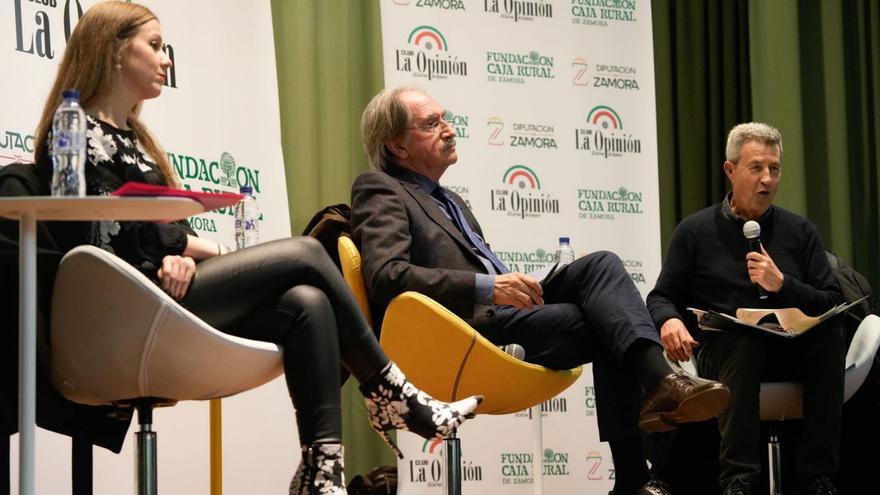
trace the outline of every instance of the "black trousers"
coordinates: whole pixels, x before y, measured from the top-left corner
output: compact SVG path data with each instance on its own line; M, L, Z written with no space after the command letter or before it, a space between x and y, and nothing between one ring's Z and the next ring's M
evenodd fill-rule
M840 327L833 323L820 326L797 338L785 339L757 332L704 333L697 361L700 375L726 384L731 392L730 405L718 418L721 441L719 456L721 473L720 482L722 487L738 477L757 486L760 480L761 458L765 451L760 435L759 394L761 381L800 381L804 384L803 407L803 431L796 456L798 477L803 481L819 475L833 476L837 472L841 430L841 414L843 397L845 345Z
M544 286L545 305L531 309L520 309L510 306L495 306L495 316L477 327L478 331L498 346L518 342L526 351L525 361L555 369L566 369L592 362L600 438L605 442L639 435L638 414L643 392L635 370L622 366L622 358L627 349L639 338L659 343L659 337L639 292L617 256L609 252L596 252L583 257L564 267Z
M277 343L283 350L285 375L289 392L294 404L301 443L306 445L321 441L341 441L340 362L361 382L376 375L388 361L341 275L319 242L308 236L265 243L229 254L208 259L198 264L195 275L182 304L209 324L227 333L246 338Z

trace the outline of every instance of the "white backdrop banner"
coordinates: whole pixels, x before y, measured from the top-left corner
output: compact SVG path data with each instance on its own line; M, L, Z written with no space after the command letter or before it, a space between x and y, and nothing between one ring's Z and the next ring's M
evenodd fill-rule
M142 2L157 14L162 25L166 52L174 63L161 97L145 102L141 117L159 140L186 188L201 191L238 191L239 185L252 185L262 213L261 241L290 236L287 195L281 147L274 44L270 2L147 0ZM82 13L97 1L88 0L7 0L0 2L0 20L5 34L0 41L0 66L7 67L0 88L4 101L0 121L0 165L34 159L34 130L69 35ZM286 488L298 460L298 446L292 409L282 377L268 386L224 401L225 486L230 493L282 493ZM154 418L160 441L159 483L164 493L208 493L208 403L183 403L173 408L158 410ZM37 448L37 489L39 493L70 493L69 452L66 439L40 430ZM132 437L128 437L122 456L96 449L95 494L133 493ZM190 223L201 236L234 246L232 207L190 217ZM13 443L13 462L17 462L17 444Z
M442 182L469 202L495 252L514 271L529 272L551 264L559 236L569 236L577 254L606 249L618 253L644 298L660 270L660 246L653 55L650 2L641 0L382 0L381 8L386 87L408 85L423 88L453 113L460 161L446 172ZM587 366L583 378L562 394L543 405L543 480L546 493L607 493L613 485L614 470L607 444L599 443L591 372ZM525 412L499 417L481 416L462 427L464 493L532 493L534 476L531 414ZM424 441L411 434L399 435L406 457L398 466L403 494L442 493L442 466L440 442Z

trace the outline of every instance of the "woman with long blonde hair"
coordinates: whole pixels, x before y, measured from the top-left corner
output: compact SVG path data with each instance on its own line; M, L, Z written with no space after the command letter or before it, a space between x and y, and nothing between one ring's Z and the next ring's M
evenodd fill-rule
M229 253L222 245L198 238L185 220L168 224L145 222L55 222L49 226L57 243L65 251L84 243L107 249L142 271L179 302L212 326L238 336L275 342L283 348L285 374L296 415L303 456L289 487L289 494L345 494L341 439L340 360L361 384L372 426L390 443L386 431L397 428L412 431L427 438L448 436L475 410L481 398L473 397L451 404L435 400L410 383L383 352L334 264L317 241L309 238L284 239ZM87 162L85 168L87 195L107 195L128 180L177 187L177 180L165 154L137 116L143 101L160 95L171 62L163 51L162 33L157 17L144 6L118 1L97 4L85 13L70 38L36 132L36 162L44 192L48 192L53 167L49 152L52 116L64 89L78 89L87 118Z

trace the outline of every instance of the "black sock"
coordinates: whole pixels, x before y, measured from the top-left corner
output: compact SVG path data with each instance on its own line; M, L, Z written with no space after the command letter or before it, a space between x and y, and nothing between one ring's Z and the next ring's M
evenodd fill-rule
M613 440L609 442L615 469L615 481L613 494L627 495L633 493L641 487L651 478L645 459L641 435L633 437Z
M673 372L667 361L663 356L663 349L661 345L648 339L637 339L626 351L623 357L623 362L625 366L636 371L637 375L643 386L646 394L656 387L664 377Z

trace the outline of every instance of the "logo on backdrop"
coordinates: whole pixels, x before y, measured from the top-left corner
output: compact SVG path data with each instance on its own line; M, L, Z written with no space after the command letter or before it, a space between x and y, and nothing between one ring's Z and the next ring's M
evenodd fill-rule
M527 80L548 79L555 79L554 68L554 57L540 54L536 50L528 53L518 53L486 51L486 69L488 81L502 83L525 84Z
M439 439L429 439L424 441L421 450L423 455L416 458L409 456L408 469L410 482L424 485L428 487L438 487L443 485L443 467L441 456L443 441ZM462 480L466 482L478 482L483 480L482 466L462 457L461 468Z
M595 156L601 156L607 158L641 153L641 140L629 133L624 132L623 123L619 115L612 107L605 105L599 105L592 108L587 117L587 127L575 129L575 149L586 151Z
M572 24L579 24L587 26L599 26L606 27L610 24L635 22L636 18L635 14L636 6L636 0L570 0L572 19Z
M537 149L548 149L546 148L558 149L557 143L555 137L555 130L552 125L539 123L527 122L514 122L511 126L511 133L507 138L502 133L505 126L504 119L493 115L487 122L489 129L488 143L491 145L500 146L506 143L511 147Z
M469 116L462 114L458 114L451 111L447 110L448 115L444 115L444 119L448 118L447 122L451 124L456 133L457 139L467 139L470 137L469 132Z
M84 13L80 0L13 0L14 13L15 51L48 60L54 60L63 50L62 41L65 45L77 23ZM167 71L165 86L177 88L175 64ZM174 50L171 44L164 44L163 49L174 64Z
M636 77L636 68L632 66L601 64L593 64L593 74L588 71L588 64L585 59L578 57L573 60L571 65L572 71L572 84L578 86L615 89L625 91L634 90L638 91L640 89Z
M554 253L540 248L533 251L494 251L500 260L513 272L529 273L545 267L553 263L555 257ZM517 413L523 415L530 414L530 409ZM542 412L545 406L542 403Z
M560 396L556 396L542 403L540 407L542 418L555 414L562 414L567 413L568 409L566 397ZM533 417L531 407L515 413L515 417L528 418L530 421ZM547 260L543 266L545 266L553 262L555 257L554 253L546 253Z
M585 412L586 416L595 416L596 411L596 407L595 390L594 386L584 386L585 400Z
M579 86L590 86L588 75L588 63L581 57L576 57L572 62L571 66L572 68L572 84Z
M454 192L460 196L464 200L468 207L472 209L472 207L469 195L469 186L452 185L444 184L444 187Z
M34 136L28 133L7 130L2 134L0 134L0 160L4 161L4 164L16 162L29 163L33 163L34 147Z
M547 214L559 214L559 200L553 198L547 193L541 191L541 184L539 178L531 168L521 164L509 167L505 172L502 179L502 187L494 188L490 191L491 211L505 212L509 216L517 216L523 219L528 218L537 218Z
M534 467L532 453L526 452L508 452L500 454L501 462L500 468L501 470L501 481L502 485L510 485L533 484L533 473Z
M399 48L395 50L395 57L396 69L401 72L406 72L417 78L437 79L442 80L450 77L467 76L467 61L459 60L457 55L450 53L446 38L438 29L427 25L422 25L413 29L407 37L407 48Z
M489 130L488 144L496 146L501 146L505 144L505 139L502 133L504 129L504 121L499 117L491 117L487 122L487 126Z
M466 10L462 0L392 0L392 4L403 6L412 4L418 7L432 8L440 10L459 10L464 11Z
M577 189L577 205L579 213L579 218L588 219L613 220L619 215L640 215L644 213L642 208L643 202L642 192L631 191L622 186L615 190L595 189Z
M538 0L483 0L483 7L485 12L498 15L503 19L510 19L515 22L524 21L533 21L537 18L553 18L553 6L550 1Z
M433 438L424 440L421 451L424 453L428 453L433 454L440 451L437 449L442 448L443 440L438 438Z
M196 189L205 192L238 192L238 185L249 185L253 187L255 196L261 192L260 177L260 170L237 164L231 154L224 151L216 162L184 154L165 152L168 158L181 181L183 187L188 190ZM217 232L217 227L215 219L209 217L222 216L234 216L234 208L230 206L213 210L205 213L209 218L198 216L189 218L190 224L194 230L206 232ZM260 220L264 220L264 212L260 212Z
M569 454L565 452L557 452L548 448L543 450L543 476L567 476L571 474L568 469L569 465Z
M604 471L602 467L603 459L601 455L598 451L592 450L586 456L587 479L593 481L604 480Z
M647 283L644 271L642 260L634 259L624 259L622 261L625 268L634 283L639 287L647 287Z

